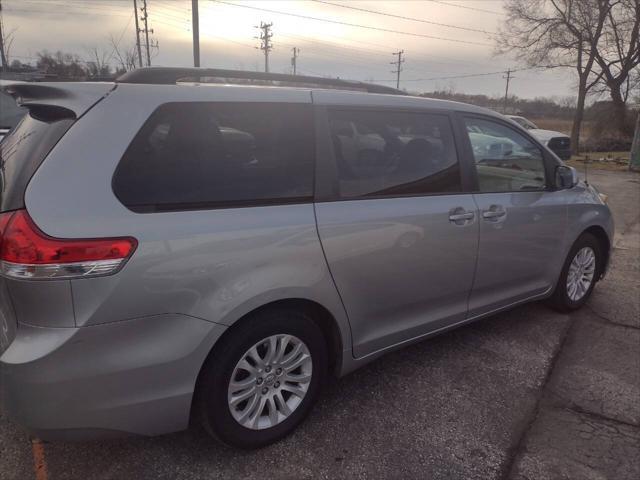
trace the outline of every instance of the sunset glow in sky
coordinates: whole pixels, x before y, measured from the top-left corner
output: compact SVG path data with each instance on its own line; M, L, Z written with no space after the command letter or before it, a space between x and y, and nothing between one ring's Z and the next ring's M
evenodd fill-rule
M491 73L519 67L513 59L493 56L495 44L492 35L504 20L501 0L392 1L302 0L200 0L201 65L205 67L263 70L263 53L255 48L259 43L255 26L262 22L273 22L273 50L271 54L271 72L291 72L291 49L299 48L298 73L338 77L395 85L391 53L404 48L406 60L400 86L412 92L432 91L437 88L452 88L457 92L499 95L504 93L502 74ZM52 52L59 50L77 54L84 59L89 59L89 49L96 47L111 56L110 34L118 40L121 47L131 47L135 41L133 0L2 0L5 31L16 30L10 57L25 62L35 61L36 52L46 49ZM193 60L191 46L191 0L147 0L150 26L161 49L152 63L159 66L191 66ZM509 92L522 97L573 95L574 85L570 72L521 71L516 73ZM354 25L360 25L401 32L406 34L363 28ZM329 23L318 18L342 23Z

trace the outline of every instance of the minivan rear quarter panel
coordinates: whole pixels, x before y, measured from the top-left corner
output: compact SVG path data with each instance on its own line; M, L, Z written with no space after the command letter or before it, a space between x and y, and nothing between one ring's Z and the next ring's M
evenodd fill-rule
M259 305L285 298L301 298L321 303L334 316L346 345L350 345L350 332L345 314L325 263L317 233L312 202L298 204L152 213L135 213L126 208L113 193L111 180L117 165L133 138L154 110L165 102L268 102L311 103L310 91L258 87L202 86L197 88L181 86L119 85L114 92L86 114L55 148L29 184L26 195L26 207L37 225L51 236L79 238L133 236L140 242L137 250L121 272L113 276L72 281L72 286L77 326L91 325L150 315L172 313L188 315L227 325Z

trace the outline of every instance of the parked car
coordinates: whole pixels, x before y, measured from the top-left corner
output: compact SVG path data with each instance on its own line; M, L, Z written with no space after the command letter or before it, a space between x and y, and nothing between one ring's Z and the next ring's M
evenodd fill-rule
M472 105L407 96L387 87L321 78L213 70L155 68L132 71L113 83L45 83L5 86L30 113L1 144L0 243L0 363L5 411L40 438L92 438L116 432L152 436L184 429L197 418L214 437L242 449L260 447L287 435L307 416L328 376L342 376L391 351L523 303L542 299L567 312L582 306L607 268L614 228L609 209L594 187L578 181L575 170L563 164L545 145L501 115ZM177 82L201 76L276 81L279 87Z
M544 144L563 160L567 160L571 158L571 142L570 137L565 134L555 131L547 130L538 128L534 123L522 116L507 115L507 117L529 131L537 140Z

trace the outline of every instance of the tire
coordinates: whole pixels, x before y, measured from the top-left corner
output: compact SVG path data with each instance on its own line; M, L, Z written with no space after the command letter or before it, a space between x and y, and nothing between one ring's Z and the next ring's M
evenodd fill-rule
M316 402L327 375L328 364L326 343L320 327L304 312L285 308L275 308L256 313L245 319L225 336L206 361L198 381L197 404L198 412L205 430L215 438L230 446L246 449L260 448L277 441L292 432L306 417ZM236 381L237 391L230 386L232 378ZM277 358L269 362L270 351ZM275 406L275 416L270 415ZM256 354L263 363L256 361ZM267 402L262 408L260 402ZM256 345L255 351L248 352ZM236 401L246 396L246 400ZM232 407L231 400L236 400ZM305 380L310 374L310 380ZM295 382L288 381L295 378Z
M583 233L576 241L570 250L565 262L554 292L549 300L549 304L558 311L565 312L570 312L578 309L586 303L592 292L594 287L602 272L603 258L602 248L597 238L590 233ZM589 251L593 253L593 264L592 277L587 288L583 283L580 289L573 291L569 284L568 279L572 272L572 264L578 255L582 255L582 260L586 261L589 257ZM582 272L588 274L592 268L584 266L582 270L578 270L578 274ZM581 263L579 258L576 262ZM582 278L586 276L577 275Z

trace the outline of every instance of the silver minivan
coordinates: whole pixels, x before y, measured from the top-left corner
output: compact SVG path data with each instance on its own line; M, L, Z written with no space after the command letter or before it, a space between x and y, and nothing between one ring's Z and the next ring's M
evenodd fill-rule
M544 299L565 312L581 307L607 269L614 223L602 196L524 129L494 112L465 104L408 96L388 87L320 78L202 69L149 68L130 72L114 83L67 83L9 84L3 88L30 112L0 145L0 362L4 409L41 439L84 438L122 433L156 435L185 429L194 418L222 442L242 448L258 448L290 433L310 411L328 377L344 375L390 351L525 302Z

